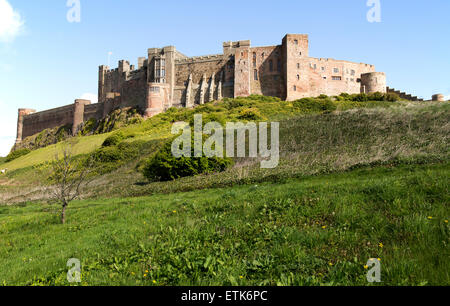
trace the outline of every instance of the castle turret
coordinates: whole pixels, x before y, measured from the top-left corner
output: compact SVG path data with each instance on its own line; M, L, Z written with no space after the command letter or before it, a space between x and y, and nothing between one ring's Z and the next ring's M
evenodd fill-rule
M18 144L22 142L23 124L24 116L37 112L33 109L19 109L18 112L17 134L16 140L16 144Z
M74 105L73 122L72 131L72 135L75 136L78 132L79 127L84 121L84 113L85 105L87 105L91 104L91 100L76 99Z
M373 72L369 73L366 73L361 75L361 93L374 93L376 92L385 93L387 92L386 81L386 77L385 73L381 72Z
M443 94L436 94L432 96L432 101L436 101L441 102L445 101L445 98Z

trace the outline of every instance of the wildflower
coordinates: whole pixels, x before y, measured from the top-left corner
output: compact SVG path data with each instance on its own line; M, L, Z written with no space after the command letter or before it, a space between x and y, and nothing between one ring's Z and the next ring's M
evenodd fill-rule
M144 272L148 273L150 271L147 270Z
M431 216L429 216L428 219L431 220L434 218Z
M333 266L333 263L331 262L329 262L329 266Z
M383 248L384 247L383 243L380 242L379 245L380 248Z
M156 284L157 283L156 280L153 280L153 283Z
M364 265L364 269L368 269L368 265Z
M132 275L135 275L135 272L131 272Z
M326 226L322 226L322 229L326 229L328 227Z
M144 274L144 277L148 276L146 275L148 274Z
M243 279L245 277L241 276L240 275L240 279Z
M175 211L174 209L173 213L177 213L176 209Z
M448 223L448 220L443 221L446 223Z
M377 258L377 260L381 262L381 258Z

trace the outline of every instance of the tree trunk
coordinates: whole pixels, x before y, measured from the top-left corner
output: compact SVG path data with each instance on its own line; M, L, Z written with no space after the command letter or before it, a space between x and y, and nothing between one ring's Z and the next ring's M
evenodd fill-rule
M66 211L67 203L64 203L62 208L61 219L62 224L65 224L66 218Z

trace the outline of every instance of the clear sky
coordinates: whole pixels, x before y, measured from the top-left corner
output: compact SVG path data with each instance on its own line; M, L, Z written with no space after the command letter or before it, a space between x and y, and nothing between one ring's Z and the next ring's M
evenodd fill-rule
M280 44L285 33L305 33L310 35L310 56L332 58L374 64L377 70L386 72L389 86L429 99L433 93L442 93L450 97L450 26L449 22L450 0L381 0L381 22L368 23L367 12L371 9L367 5L367 0L230 0L225 1L205 0L180 0L164 1L142 0L81 0L81 21L70 23L67 18L67 0L0 0L0 157L8 153L15 139L18 108L33 108L39 111L72 103L75 98L96 96L97 90L98 65L108 64L108 53L113 52L110 56L111 67L116 67L119 59L127 59L136 65L137 57L146 55L147 48L175 45L179 51L189 56L221 53L223 41L251 39L253 46L259 46Z

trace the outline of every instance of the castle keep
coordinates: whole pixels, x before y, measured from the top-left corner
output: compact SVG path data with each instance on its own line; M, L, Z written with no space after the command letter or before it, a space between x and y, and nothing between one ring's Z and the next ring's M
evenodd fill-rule
M38 113L31 109L19 109L16 143L45 129L66 125L72 125L72 134L76 134L81 124L90 119L101 119L115 109L127 107L137 107L145 117L151 117L172 107L190 107L226 97L232 98L254 94L278 97L285 100L293 100L325 94L330 96L345 93L353 94L357 93L386 92L386 78L384 73L376 72L373 65L330 59L309 57L309 48L308 35L288 34L283 39L281 45L261 47L251 47L250 41L227 42L223 43L223 53L219 54L195 57L188 57L178 51L173 46L148 49L147 57L139 57L137 67L124 60L119 61L118 68L111 69L107 66L99 66L98 89L98 103L92 104L87 100L75 100L74 104Z

